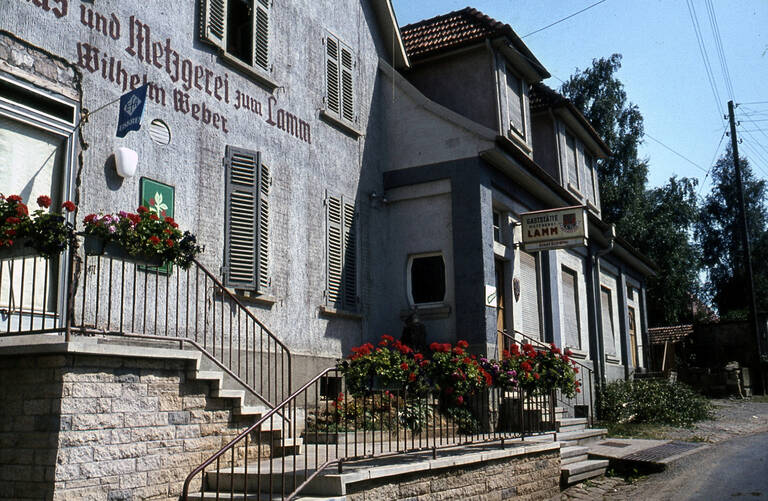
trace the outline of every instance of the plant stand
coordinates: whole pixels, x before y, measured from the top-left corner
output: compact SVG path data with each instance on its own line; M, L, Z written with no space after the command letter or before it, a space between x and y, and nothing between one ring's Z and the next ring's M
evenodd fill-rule
M104 239L90 235L85 235L83 247L86 255L91 256L102 256L119 260L132 262L141 266L156 268L164 265L162 258L155 256L148 256L143 254L135 255L130 254L126 249L116 242L106 242Z
M14 243L12 246L0 248L0 260L21 259L29 257L39 256L39 252L32 247L24 245L25 244L19 241Z

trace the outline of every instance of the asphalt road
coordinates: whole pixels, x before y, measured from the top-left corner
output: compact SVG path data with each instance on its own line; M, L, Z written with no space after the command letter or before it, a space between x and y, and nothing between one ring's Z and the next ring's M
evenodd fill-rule
M656 501L667 500L681 501L688 500L704 500L708 501L750 499L768 499L768 432L753 435L738 437L715 444L700 452L686 457L671 465L665 472L653 476L643 483L640 492L633 492L630 498Z

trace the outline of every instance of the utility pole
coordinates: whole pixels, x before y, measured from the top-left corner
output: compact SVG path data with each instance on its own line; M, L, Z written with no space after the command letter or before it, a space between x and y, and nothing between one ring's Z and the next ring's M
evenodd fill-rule
M747 277L751 326L753 330L757 353L758 365L758 371L762 373L761 362L761 341L758 323L756 300L754 290L754 284L748 228L746 213L744 193L738 150L738 142L736 134L736 129L734 109L734 104L732 100L728 102L728 107L733 158L734 166L739 198L739 206L742 231L742 243L745 265L745 270ZM761 386L763 386L763 380L761 374L757 374L757 380L761 381ZM766 388L762 387L763 393L765 393Z

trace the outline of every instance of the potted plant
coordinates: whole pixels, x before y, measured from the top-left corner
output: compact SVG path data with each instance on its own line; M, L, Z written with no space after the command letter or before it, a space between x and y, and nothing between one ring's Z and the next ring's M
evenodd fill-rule
M171 217L162 217L150 212L145 206L140 206L135 214L122 211L117 214L107 214L103 215L89 214L84 219L85 252L89 255L106 255L121 259L128 259L138 263L157 267L169 262L186 269L197 255L202 252L203 247L197 244L195 236L188 232L182 233L177 224Z
M19 195L11 195L7 197L0 195L0 258L11 258L38 255L49 259L57 256L69 246L73 237L73 225L67 221L62 213L51 210L52 200L46 195L42 195L37 198L38 207L30 217L28 208ZM70 201L65 201L61 208L68 212L74 212L76 208L75 204Z

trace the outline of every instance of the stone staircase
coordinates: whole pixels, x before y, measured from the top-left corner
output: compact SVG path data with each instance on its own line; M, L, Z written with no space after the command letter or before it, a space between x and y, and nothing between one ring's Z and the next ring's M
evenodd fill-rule
M589 459L589 444L600 441L606 437L607 429L588 428L588 419L565 417L565 409L556 407L556 428L555 439L561 443L561 486L569 486L588 479L604 475L610 462L606 460Z

